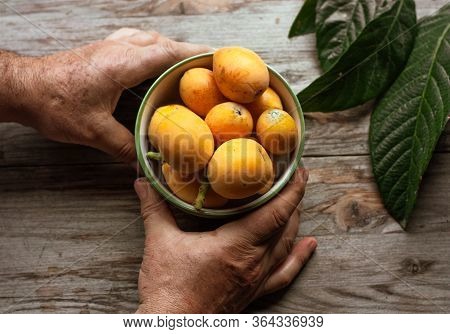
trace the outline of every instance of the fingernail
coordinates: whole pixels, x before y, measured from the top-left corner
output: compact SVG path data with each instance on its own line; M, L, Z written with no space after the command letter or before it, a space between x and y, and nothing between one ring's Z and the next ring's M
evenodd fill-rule
M308 238L308 247L312 248L310 249L315 249L317 246L317 242L315 238Z
M295 212L295 213L298 217L299 219L301 215L301 203L300 205L296 207Z
M302 168L298 168L296 171L295 178L294 177L294 182L299 182L301 181L303 177L302 176Z
M309 177L309 171L307 169L303 169L303 182L307 183L306 182L308 181Z
M147 178L139 178L135 180L134 186L135 190L140 200L144 200L147 199L148 195L148 183L146 179Z
M299 168L297 171L297 174L298 180L302 182L302 183L306 183L309 177L309 171L303 168Z

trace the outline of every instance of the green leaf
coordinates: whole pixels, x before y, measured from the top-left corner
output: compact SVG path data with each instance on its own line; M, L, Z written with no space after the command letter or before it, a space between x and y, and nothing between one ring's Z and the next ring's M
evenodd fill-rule
M290 29L288 37L291 38L297 36L311 33L315 32L315 27L316 9L317 0L305 0L305 1L300 11L296 17Z
M415 9L415 4L413 0L396 0L395 2L365 26L357 38L340 57L335 65L298 94L304 112L319 111L327 112L347 109L364 103L383 93L397 77L405 65L414 43L416 18Z
M371 21L385 11L390 9L395 3L395 0L318 0L316 8L316 37L318 57L323 70L326 71L330 69L357 38L366 26Z
M427 168L437 141L445 126L450 108L450 5L446 5L435 15L421 20L418 33L412 53L404 70L382 99L372 114L369 139L373 172L385 205L390 214L405 227L413 209L422 176Z

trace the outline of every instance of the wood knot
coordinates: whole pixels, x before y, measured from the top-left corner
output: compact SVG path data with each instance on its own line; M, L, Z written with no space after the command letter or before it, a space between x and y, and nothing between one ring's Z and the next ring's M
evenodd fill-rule
M405 258L401 263L401 267L403 272L407 274L410 274L415 275L424 273L434 262L435 261L418 260L420 259L414 258Z
M336 222L338 227L342 230L347 231L351 228L364 228L370 225L370 226L382 224L385 222L386 215L378 195L376 193L366 192L360 193L352 193L341 197L336 204Z
M181 15L185 15L186 13L185 5L184 2L180 2L179 5L179 12Z

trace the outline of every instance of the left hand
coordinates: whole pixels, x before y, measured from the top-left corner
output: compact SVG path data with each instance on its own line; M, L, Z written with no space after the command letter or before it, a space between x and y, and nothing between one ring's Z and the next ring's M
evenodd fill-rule
M146 235L144 254L139 276L139 293L141 302L137 313L236 313L242 311L250 302L263 295L276 291L289 285L308 261L318 244L314 238L307 237L295 243L300 222L299 217L298 206L303 196L309 172L299 168L291 181L280 194L258 210L209 232L198 233L181 231L166 204L145 179L138 179L135 183L135 189L141 201L141 207Z
M135 86L145 80L158 75L172 64L193 55L210 51L209 47L173 41L154 32L146 32L134 29L124 28L115 32L103 40L72 50L60 52L44 57L32 58L22 57L22 63L29 67L23 70L23 75L32 76L26 80L29 93L21 107L27 111L21 115L19 122L35 128L45 136L53 140L90 146L102 150L118 160L128 163L133 163L136 159L133 135L112 116L120 96L124 89Z

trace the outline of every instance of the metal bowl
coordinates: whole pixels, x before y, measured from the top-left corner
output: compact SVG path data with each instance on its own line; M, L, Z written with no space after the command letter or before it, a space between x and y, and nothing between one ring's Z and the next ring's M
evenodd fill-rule
M303 113L299 102L294 92L284 78L272 68L268 66L270 77L270 85L281 98L284 108L295 120L299 134L296 148L286 159L286 168L279 172L274 184L270 190L263 195L253 197L246 202L234 202L226 207L216 209L204 208L200 210L195 209L193 205L182 200L174 195L166 185L164 180L161 176L159 163L148 159L146 155L149 149L149 144L147 132L151 117L156 109L163 105L180 101L178 90L179 82L184 72L192 68L200 67L212 69L213 52L188 58L176 64L163 73L151 86L141 104L135 126L135 138L138 160L146 176L152 185L163 198L178 208L192 215L210 218L225 218L238 215L260 207L279 193L289 181L299 164L303 153L305 128Z

